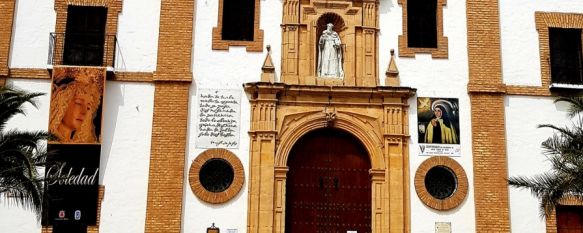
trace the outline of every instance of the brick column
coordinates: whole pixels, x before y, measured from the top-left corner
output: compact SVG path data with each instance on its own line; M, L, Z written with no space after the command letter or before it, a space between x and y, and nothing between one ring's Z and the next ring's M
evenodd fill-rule
M12 32L14 15L15 1L13 0L4 0L0 2L0 33L0 52L0 86L3 86L9 73L8 62L10 51Z
M194 6L194 0L162 0L160 14L160 26L158 50L157 70L154 75L155 90L149 180L145 229L145 233L177 233L181 232L182 208L183 197L185 156L187 140L189 89L192 80L191 65L191 58Z
M508 186L505 178L508 178L505 134L504 101L506 90L502 77L501 60L499 14L498 1L470 0L467 3L467 22L469 77L468 91L470 95L472 131L472 151L473 157L476 224L476 232L510 232Z

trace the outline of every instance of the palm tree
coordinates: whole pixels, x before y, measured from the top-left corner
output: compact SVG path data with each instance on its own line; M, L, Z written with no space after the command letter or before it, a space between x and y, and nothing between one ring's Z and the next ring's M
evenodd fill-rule
M42 184L44 175L39 174L37 169L45 165L47 153L46 148L41 142L50 138L50 134L45 131L36 131L26 132L15 129L7 130L6 125L7 121L14 116L20 114L25 115L24 104L29 103L37 107L36 97L43 95L42 93L29 93L15 89L9 86L0 86L0 203L4 202L25 208L30 210L36 214L37 220L41 220L42 206L43 188Z
M530 177L517 176L509 178L509 183L512 187L528 189L536 197L540 200L540 206L541 216L548 217L563 198L573 198L583 201L583 113L583 97L561 97L554 102L566 102L570 104L568 115L574 121L568 126L560 127L549 124L544 124L537 126L540 128L551 128L557 132L542 143L543 153L552 164L550 171Z

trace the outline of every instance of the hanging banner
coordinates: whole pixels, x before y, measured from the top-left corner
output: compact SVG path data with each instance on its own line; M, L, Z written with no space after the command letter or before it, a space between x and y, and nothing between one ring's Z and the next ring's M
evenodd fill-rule
M95 225L97 218L99 170L101 143L102 110L106 72L106 67L95 67L55 66L52 71L52 79L49 126L49 132L56 137L49 141L47 147L49 154L45 171L46 182L45 187L43 225L52 225L56 222L66 224L65 222L84 225Z
M80 144L49 144L47 149L55 153L47 158L48 165L45 170L45 176L47 180L45 188L45 200L48 206L47 216L45 223L51 225L56 221L69 221L83 223L90 225L95 225L97 217L98 189L100 154L101 146L88 144L84 145Z
M106 76L106 68L102 67L82 67L56 66L52 72L53 76L51 92L51 97L49 127L49 132L56 136L56 139L49 143L61 143L65 144L78 143L101 143L102 106L105 80Z
M430 156L434 155L447 156L460 156L461 154L459 123L459 104L457 98L438 98L418 97L417 102L418 126L418 142L420 155L426 155Z
M198 89L198 116L196 138L196 148L239 148L240 116L241 90L211 89Z

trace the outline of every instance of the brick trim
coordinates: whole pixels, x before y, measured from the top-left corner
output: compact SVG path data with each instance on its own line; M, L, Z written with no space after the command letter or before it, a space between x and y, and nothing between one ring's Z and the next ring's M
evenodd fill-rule
M218 20L217 27L212 28L212 50L228 50L230 46L244 46L248 52L263 52L263 44L264 32L259 28L260 22L260 0L255 0L254 28L254 36L253 41L244 41L222 40L222 33L221 35L223 24L223 12L224 0L219 0L218 17L217 22Z
M545 220L546 226L546 232L549 233L557 233L558 229L557 228L556 211L556 207L552 212L550 216L547 216ZM560 205L565 206L583 206L583 202L573 197L565 197L567 198L562 198L559 202Z
M466 174L462 166L454 160L448 157L442 156L434 156L424 161L417 169L414 180L415 189L420 200L427 206L437 210L449 210L457 207L465 200L468 190L468 182ZM438 199L429 194L425 186L425 180L427 172L431 169L438 166L443 166L450 169L456 177L457 181L457 188L451 196L442 200L443 199Z
M40 68L10 68L8 78L21 79L52 79L51 74L49 70ZM115 81L138 82L153 82L153 72L114 72L110 74L108 73L107 81Z
M398 4L402 5L402 15L403 29L402 35L399 35L398 40L399 53L399 57L414 57L418 53L427 53L431 54L433 58L448 58L448 38L443 35L443 7L447 4L447 0L437 0L437 48L418 48L408 47L408 31L407 27L408 23L407 12L407 0L398 0Z
M0 85L3 85L8 74L8 66L12 35L13 24L14 18L15 4L15 0L5 0L0 2L0 12L3 12L0 15L0 32Z
M242 188L245 178L243 166L241 162L237 157L237 156L228 150L215 148L216 149L209 149L198 155L198 156L192 163L189 172L189 184L194 194L200 199L206 202L214 204L224 203L230 200L236 196ZM204 188L201 183L199 174L202 167L206 162L212 159L217 159L215 158L223 159L229 163L232 166L234 174L233 180L230 186L225 190L221 192L211 192Z

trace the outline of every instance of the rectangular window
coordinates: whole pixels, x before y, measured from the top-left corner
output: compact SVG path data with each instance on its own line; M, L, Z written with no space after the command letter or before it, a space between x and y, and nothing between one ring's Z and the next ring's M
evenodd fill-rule
M407 17L408 47L417 48L437 48L437 0L408 0L407 4Z
M64 49L63 56L63 65L70 65L93 66L103 66L103 59L105 36L105 28L107 16L107 7L68 6Z
M251 41L253 41L254 22L255 0L223 0L224 2L223 11L222 40Z
M583 84L583 67L581 29L553 28L549 28L549 41L550 51L551 73L552 83L568 84Z

